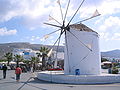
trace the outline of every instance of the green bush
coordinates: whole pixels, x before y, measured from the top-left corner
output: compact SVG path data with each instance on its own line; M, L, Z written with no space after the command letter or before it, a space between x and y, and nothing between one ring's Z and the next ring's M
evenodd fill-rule
M112 74L118 74L119 71L118 68L114 67L112 69Z
M0 62L6 62L8 60L4 59L0 59Z

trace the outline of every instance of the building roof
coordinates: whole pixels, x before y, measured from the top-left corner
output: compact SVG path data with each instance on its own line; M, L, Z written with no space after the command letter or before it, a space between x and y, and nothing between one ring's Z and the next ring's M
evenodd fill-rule
M82 31L92 32L96 32L97 34L97 32L91 29L85 25L81 23L79 24L74 24L70 25L70 29L71 28Z

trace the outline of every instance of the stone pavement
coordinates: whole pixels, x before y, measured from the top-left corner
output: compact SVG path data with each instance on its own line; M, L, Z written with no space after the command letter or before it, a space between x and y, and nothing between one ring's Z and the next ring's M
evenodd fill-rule
M59 84L53 83L42 81L37 79L36 76L37 72L33 73L35 74L29 72L27 73L22 73L20 82L16 82L15 77L14 70L11 70L7 71L7 78L5 79L3 79L2 72L0 69L0 90L120 90L120 83L113 84L97 85L80 85L64 84Z

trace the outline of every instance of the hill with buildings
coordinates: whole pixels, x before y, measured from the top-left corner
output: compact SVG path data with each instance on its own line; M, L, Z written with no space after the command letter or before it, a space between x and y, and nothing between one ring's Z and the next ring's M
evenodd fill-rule
M14 50L12 49L19 48L26 48L34 50L40 50L40 47L45 46L49 48L52 48L52 46L48 45L36 44L32 44L25 42L19 42L17 43L8 43L0 44L0 59L4 57L4 54L8 52L12 52ZM62 46L60 46L58 50L60 52L64 52L64 47ZM55 46L54 49L55 51L57 48L57 46Z
M38 50L41 48L39 47L45 46L49 48L52 48L52 46L48 45L36 44L32 44L25 42L18 42L14 43L8 43L0 44L0 59L4 57L4 54L8 52L12 52L14 50L12 49L19 48L26 48L34 50ZM113 51L101 52L101 55L104 57L116 58L120 58L120 50L111 50ZM64 52L64 46L60 46L58 50L60 52ZM55 51L57 48L57 46L55 46L54 49Z

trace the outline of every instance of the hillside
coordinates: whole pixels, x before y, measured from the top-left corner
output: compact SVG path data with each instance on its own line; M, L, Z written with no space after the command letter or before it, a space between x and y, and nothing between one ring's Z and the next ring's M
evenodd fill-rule
M16 43L8 43L0 44L0 58L3 58L4 54L8 52L12 52L14 48L28 48L34 50L38 50L41 48L39 47L45 46L49 48L51 48L53 47L49 45L35 44L31 44L26 42L18 43L20 42ZM60 52L64 52L64 47L62 46L60 46L58 51ZM54 47L54 49L55 51L57 47Z
M118 58L120 58L120 50L116 49L118 50L114 50L105 52L101 52L101 55L105 57Z
M25 42L21 42L23 43L17 42L19 43L8 43L0 44L0 59L3 58L4 54L8 52L12 52L14 48L28 48L34 50L38 50L41 48L39 47L45 46L49 48L52 48L52 46L48 45L36 44L32 44ZM116 58L120 58L120 50L111 50L113 51L101 52L101 54L102 56L107 57ZM64 52L64 46L60 46L58 50L60 52ZM55 50L57 49L57 45L55 48L54 46L54 50Z

